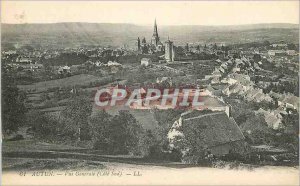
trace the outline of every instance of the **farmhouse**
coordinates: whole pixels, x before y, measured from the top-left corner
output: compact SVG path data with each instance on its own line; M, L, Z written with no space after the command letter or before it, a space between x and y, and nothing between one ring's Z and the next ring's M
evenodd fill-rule
M168 134L168 138L170 142L171 146L176 147L176 140L180 140L186 136L182 131L183 126L188 126L193 128L199 126L201 127L201 132L197 136L201 137L201 141L197 141L197 144L205 149L210 149L211 153L217 156L224 155L235 152L236 153L243 153L246 151L244 139L245 139L240 129L236 123L233 118L228 117L224 112L207 112L205 113L197 111L188 111L181 114L180 118L176 121L175 121ZM189 149L180 149L183 151L189 151Z

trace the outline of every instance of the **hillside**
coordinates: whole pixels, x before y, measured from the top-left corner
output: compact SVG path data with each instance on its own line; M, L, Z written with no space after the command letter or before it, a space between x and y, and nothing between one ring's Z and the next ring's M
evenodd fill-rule
M27 44L39 46L69 47L89 45L108 46L106 45L117 46L121 46L125 44L130 46L134 46L137 37L145 37L148 41L152 35L153 29L151 25L145 26L130 24L89 23L55 23L53 24L2 24L1 26L3 47L4 47L14 44ZM168 36L177 44L184 44L188 42L197 42L201 43L206 42L245 43L248 42L268 40L272 42L273 41L285 40L287 42L293 42L298 43L299 25L293 24L256 24L254 25L222 26L194 26L190 25L182 26L158 26L159 34L162 41L166 40Z

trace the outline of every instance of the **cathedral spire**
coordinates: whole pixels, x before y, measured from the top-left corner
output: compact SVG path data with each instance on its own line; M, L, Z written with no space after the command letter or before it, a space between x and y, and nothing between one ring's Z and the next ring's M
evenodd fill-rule
M157 46L159 42L158 30L157 27L156 19L155 17L154 26L154 30L153 35L151 39L151 44L154 44L152 45Z
M155 20L154 25L154 29L153 36L159 37L158 36L158 32L157 28L156 17Z

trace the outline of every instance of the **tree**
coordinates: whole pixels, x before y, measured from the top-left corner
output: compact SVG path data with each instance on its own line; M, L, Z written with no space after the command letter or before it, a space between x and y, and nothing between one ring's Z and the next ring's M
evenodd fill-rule
M127 111L119 111L119 115L113 116L110 115L104 111L100 111L94 115L90 117L90 126L94 148L101 150L105 153L114 154L135 154L147 156L149 153L149 148L151 144L151 135L143 130L143 129L134 117Z
M223 51L225 51L225 48L223 44L221 47L222 52Z
M185 47L185 49L188 53L189 50L189 47L188 42Z
M142 131L143 133L143 131L142 127L138 124L137 120L128 112L130 111L119 111L119 115L116 115L111 121L110 127L108 129L110 136L109 134L110 149L110 153L120 153L125 154L130 153L135 155L138 150L136 148L138 144L139 140L139 136Z
M60 137L66 138L67 137L64 133L64 125L63 125L59 122L58 118L53 115L49 115L35 110L33 110L27 113L27 124L34 133L35 137L43 140L50 141L62 140Z
M88 117L90 116L92 109L92 105L89 99L82 96L81 95L77 96L75 94L75 97L71 98L68 104L61 114L64 119L66 119L66 129L70 131L76 137L78 141L81 141L82 137L83 137L87 138L88 130Z
M178 130L178 132L182 133L184 135L179 135L174 138L173 140L173 144L175 148L183 153L182 160L182 161L194 164L200 163L198 162L205 159L205 154L208 150L204 140L204 136L205 134L203 133L204 129L208 126L199 125L198 123L190 123L187 125L182 125Z
M267 40L266 39L263 43L264 46L270 46L270 42Z
M253 58L254 62L258 62L261 61L261 56L258 54L254 54Z
M3 132L8 134L12 132L17 131L20 126L24 125L25 118L25 114L27 110L25 106L26 93L20 91L15 84L14 78L10 71L3 65L2 68L2 117L3 115L2 122Z
M289 43L287 46L288 49L291 50L296 50L297 47L296 46L294 43Z
M142 53L144 54L148 54L149 49L147 45L143 45L145 46L142 46Z
M109 143L109 134L110 136L109 129L110 125L113 117L103 110L101 110L94 115L90 116L89 122L91 135L93 143L94 148L104 150L102 151L107 152L110 144Z
M216 49L218 48L216 43L213 45L213 49L217 50Z
M169 139L167 138L168 134L169 131L174 122L180 115L180 114L184 112L184 110L178 109L170 109L164 110L154 109L153 111L155 120L158 122L158 127L155 133L155 137L157 141L156 147L156 151L157 155L159 152L157 151L165 151L169 150Z

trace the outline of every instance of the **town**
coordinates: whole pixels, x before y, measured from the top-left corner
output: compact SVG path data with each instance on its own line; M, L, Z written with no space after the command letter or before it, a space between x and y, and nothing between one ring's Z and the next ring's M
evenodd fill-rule
M3 154L4 158L14 157L14 144L18 149L23 142L38 139L50 144L69 145L78 150L84 147L104 155L128 154L142 156L147 161L155 159L181 162L187 164L203 164L209 162L217 162L213 166L222 166L220 162L230 162L237 161L242 164L261 165L281 165L292 166L298 164L299 83L298 79L299 65L299 44L285 41L280 38L275 42L268 41L239 43L191 41L183 45L175 43L176 38L159 36L158 20L154 20L153 36L139 36L127 46L116 47L110 46L82 46L74 48L33 47L29 45L18 46L6 45L1 52L3 116L4 147ZM97 90L111 87L118 88L132 87L144 95L151 88L169 89L174 88L199 90L204 106L199 109L180 109L176 105L145 107L138 104L126 105L117 105L106 110L98 109L94 101Z

